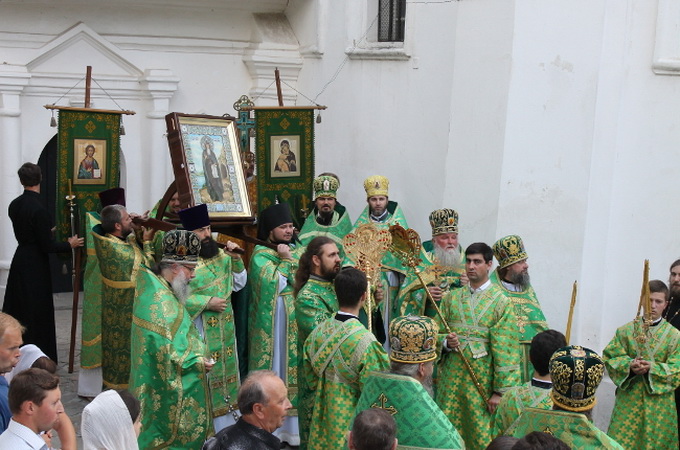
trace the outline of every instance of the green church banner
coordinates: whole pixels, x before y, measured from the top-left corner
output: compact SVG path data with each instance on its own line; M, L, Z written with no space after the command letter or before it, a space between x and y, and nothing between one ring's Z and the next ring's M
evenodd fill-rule
M83 236L85 232L84 214L89 211L98 211L102 208L97 194L104 190L119 186L120 144L120 112L72 108L59 108L59 116L57 170L56 229L57 240L62 240L72 235L69 201L66 196L72 196L76 207L78 236Z
M255 107L256 131L257 187L258 208L260 211L276 203L288 203L294 220L298 229L304 224L305 212L312 200L312 186L314 174L314 108Z

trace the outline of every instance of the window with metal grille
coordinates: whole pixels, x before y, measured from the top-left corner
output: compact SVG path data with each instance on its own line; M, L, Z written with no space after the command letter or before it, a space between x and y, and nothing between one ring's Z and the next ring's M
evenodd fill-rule
M378 37L378 42L404 42L405 18L406 0L379 0Z

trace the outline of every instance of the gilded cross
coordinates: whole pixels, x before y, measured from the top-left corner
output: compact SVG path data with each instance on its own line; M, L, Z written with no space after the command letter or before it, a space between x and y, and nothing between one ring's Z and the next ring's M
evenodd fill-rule
M210 327L214 327L218 325L219 321L213 316L209 318L207 322Z
M370 408L379 408L385 410L391 414L391 415L395 415L399 412L392 406L386 406L388 401L388 400L385 394L381 393L378 399L379 403L380 402L379 406L377 402L372 404Z

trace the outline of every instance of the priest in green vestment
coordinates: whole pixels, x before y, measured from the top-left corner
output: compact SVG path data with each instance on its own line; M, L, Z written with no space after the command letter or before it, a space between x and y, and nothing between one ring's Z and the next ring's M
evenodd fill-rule
M380 229L388 229L393 225L399 225L406 229L408 225L405 217L397 202L389 200L389 181L385 176L375 175L364 179L364 187L367 198L367 205L354 224L353 230L366 223L372 223ZM400 259L391 252L386 252L381 262L382 266L382 276L383 300L374 307L378 308L378 314L374 314L373 325L375 335L379 341L384 342L390 319L400 316L400 306L397 301L399 294L399 289L409 271ZM362 310L360 318L366 327L368 323L366 311ZM375 315L382 321L382 327L376 327ZM355 265L355 262L348 257L344 265Z
M352 223L346 208L337 201L337 191L340 185L338 177L334 174L324 173L314 179L313 186L315 193L314 207L306 219L298 236L301 243L306 246L316 237L324 236L333 240L340 252L341 258L345 258L342 248L343 237L352 230Z
M132 364L130 378L130 388L141 403L141 433L138 440L140 448L200 449L206 439L213 434L210 406L210 399L206 375L214 364L184 304L189 295L188 285L194 274L200 249L200 241L195 233L184 230L174 230L165 234L163 242L163 257L155 272L143 265L139 270L131 330L132 352Z
M437 337L438 328L433 319L422 316L406 316L397 318L390 324L389 337L391 346L390 353L390 372L372 372L364 384L356 409L356 414L370 408L380 408L390 413L396 421L397 429L398 448L412 449L464 449L465 445L459 433L433 399L433 383L432 376L437 355Z
M247 281L247 274L241 257L232 251L239 247L229 240L225 245L226 249L221 249L213 239L207 205L199 205L178 211L183 228L194 232L202 242L194 277L189 284L191 293L186 302L185 307L206 345L209 356L216 362L208 378L209 389L214 427L216 432L235 423L238 412L237 396L240 383L239 365L231 297L233 292L243 289Z
M485 449L491 440L491 418L503 394L512 387L520 384L519 369L520 356L517 344L519 333L516 318L512 304L499 288L490 282L489 275L493 261L492 249L486 243L474 243L466 249L466 270L469 281L469 286L454 290L442 299L442 318L438 316L437 321L443 343L443 353L437 367L436 402L461 434L468 449ZM469 363L480 385L481 393L475 385L471 375L461 356L461 351Z
M532 340L530 348L530 359L534 368L533 376L531 381L520 386L514 387L505 392L492 418L493 431L491 436L495 437L503 434L520 416L526 408L552 409L553 403L550 394L552 386L549 370L549 361L555 351L567 345L565 336L561 332L554 330L547 330L537 334Z
M294 294L295 298L295 312L298 329L298 341L299 355L303 354L303 346L307 337L319 323L332 317L337 311L339 307L334 287L333 280L339 271L341 261L338 248L331 238L324 236L318 236L310 241L301 257L295 276ZM298 381L299 397L298 412L300 435L300 448L305 449L309 427L309 423L305 408L307 404L311 403L309 397L313 402L313 394L306 386L305 378L300 376ZM302 358L299 359L298 373L303 374Z
M520 438L531 432L536 431L548 433L559 439L575 450L608 449L624 449L621 445L593 424L591 414L596 401L595 393L603 377L605 366L599 355L590 349L576 345L559 348L551 358L549 368L553 386L551 392L553 403L553 410L544 410L533 408L527 408L515 423L505 433Z
M136 285L136 279L142 264L148 264L149 247L144 251L139 245L133 232L132 219L134 215L129 214L123 205L110 205L101 210L101 224L95 227L91 233L101 274L102 288L101 306L102 356L102 373L104 385L108 388L123 389L128 387L130 372L130 328L132 321L132 311Z
M423 287L424 282L438 308L441 303L441 298L451 290L467 285L468 281L464 269L464 254L458 240L458 213L452 209L439 209L432 212L428 218L432 229L432 241L422 242L421 261L418 267L420 279L414 270L410 270L399 291L399 298L397 302L400 306L401 315L425 315L429 317L435 317L436 311Z
M387 370L388 359L381 345L358 319L358 313L365 303L367 292L367 281L364 273L355 268L346 268L337 275L334 283L340 310L333 317L321 322L310 334L304 345L303 360L303 374L306 385L311 393L308 406L304 409L310 421L310 432L306 448L322 450L342 448L358 400L368 374L373 371Z
M609 435L626 448L644 449L678 448L677 415L674 394L675 389L680 385L680 332L660 316L668 304L668 288L661 280L653 280L649 282L650 294L650 322L644 323L647 318L640 317L617 329L615 336L603 351L603 357L609 376L617 386L615 404L608 431Z
M249 274L251 293L249 315L249 370L273 370L284 380L288 389L289 398L293 406L284 425L276 431L277 437L291 445L299 446L299 436L297 415L298 379L298 337L293 294L293 286L299 258L305 248L295 244L292 217L288 204L280 202L265 209L259 214L258 239L275 244L276 250L260 245L256 246L250 260Z
M548 325L535 292L530 283L527 260L528 256L525 250L522 239L516 235L509 235L498 240L493 247L494 254L499 264L498 268L491 274L491 281L500 288L503 292L513 303L520 333L519 344L521 355L521 368L522 384L530 381L534 369L529 359L529 351L531 339L540 332L548 329Z

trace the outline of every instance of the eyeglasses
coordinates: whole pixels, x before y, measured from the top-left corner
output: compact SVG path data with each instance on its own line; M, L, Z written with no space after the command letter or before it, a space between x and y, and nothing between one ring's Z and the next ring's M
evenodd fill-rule
M188 270L190 271L188 272L194 272L196 268L194 265L187 265L181 264L181 266Z

